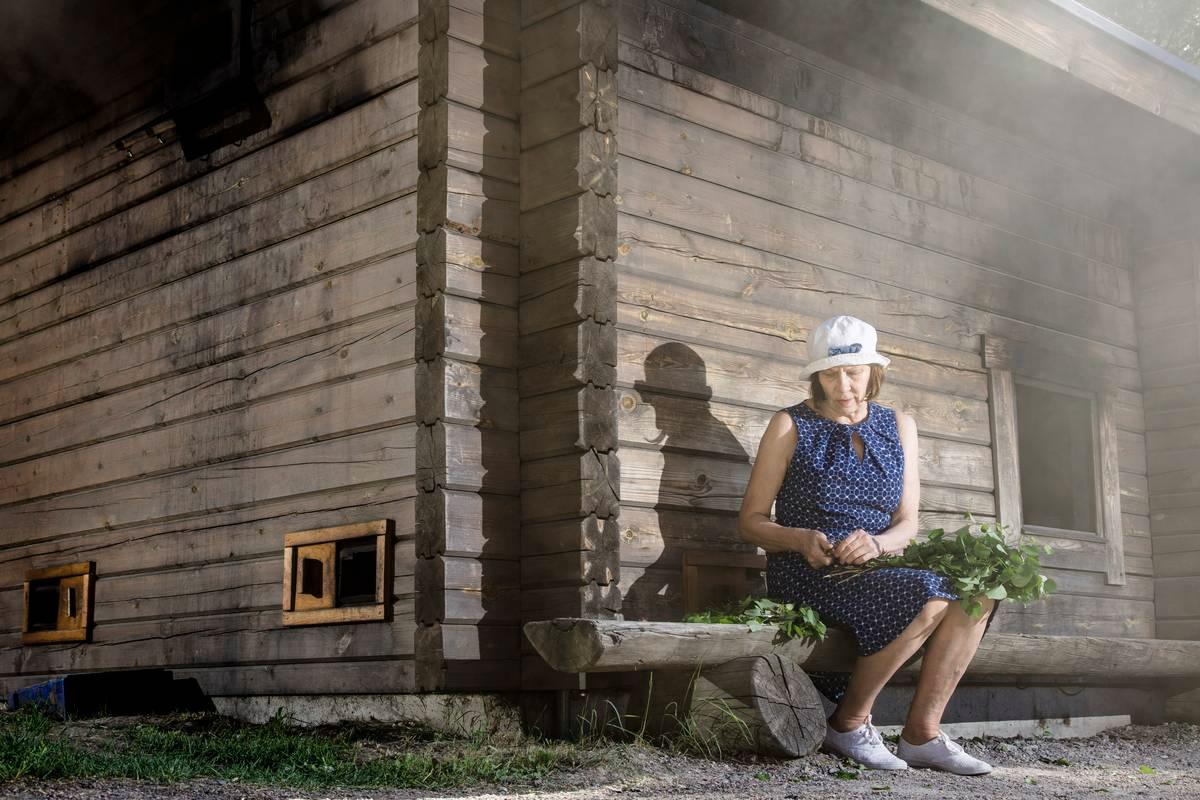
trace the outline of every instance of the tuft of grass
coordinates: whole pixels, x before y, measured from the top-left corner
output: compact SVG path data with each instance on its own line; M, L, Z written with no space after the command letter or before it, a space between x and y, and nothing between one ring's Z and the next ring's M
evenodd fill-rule
M202 778L302 788L353 787L380 787L442 789L489 783L531 782L556 770L580 765L578 752L568 745L527 743L503 748L488 746L482 737L454 742L423 743L413 736L410 747L397 754L368 755L365 741L356 741L351 730L331 734L293 728L281 717L265 725L245 725L209 714L116 729L91 746L73 738L70 723L58 722L33 709L0 714L0 783L19 779L120 778L169 783Z

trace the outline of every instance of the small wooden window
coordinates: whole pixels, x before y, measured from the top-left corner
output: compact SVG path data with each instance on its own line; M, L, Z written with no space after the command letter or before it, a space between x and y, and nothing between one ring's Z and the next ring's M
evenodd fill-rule
M26 572L24 584L24 604L22 624L22 644L28 644L85 641L89 640L92 611L94 562L80 562Z
M283 624L301 625L388 620L391 613L391 573L393 526L390 520L377 521L285 534L284 555Z

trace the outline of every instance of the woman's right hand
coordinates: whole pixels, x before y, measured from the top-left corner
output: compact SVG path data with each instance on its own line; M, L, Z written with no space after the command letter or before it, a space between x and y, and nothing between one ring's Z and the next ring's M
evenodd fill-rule
M833 547L821 531L809 529L794 529L798 538L794 549L801 554L812 569L818 569L829 566L833 563L832 551Z

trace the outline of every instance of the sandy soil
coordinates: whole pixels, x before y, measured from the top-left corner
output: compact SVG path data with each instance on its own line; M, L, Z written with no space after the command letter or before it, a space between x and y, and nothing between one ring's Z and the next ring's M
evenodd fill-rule
M125 781L76 781L64 783L25 783L0 787L1 797L97 800L101 798L228 800L236 798L347 798L394 800L427 797L492 799L535 796L549 800L602 800L610 798L780 798L852 798L884 796L949 799L1029 798L1164 798L1194 800L1200 797L1200 726L1174 723L1160 726L1132 726L1085 739L1057 740L986 739L964 743L969 751L991 762L997 770L987 777L962 778L924 770L897 772L859 771L824 754L790 762L770 761L717 762L680 756L649 747L612 746L588 750L586 767L550 776L539 784L438 792L380 790L304 791L213 782L158 786Z

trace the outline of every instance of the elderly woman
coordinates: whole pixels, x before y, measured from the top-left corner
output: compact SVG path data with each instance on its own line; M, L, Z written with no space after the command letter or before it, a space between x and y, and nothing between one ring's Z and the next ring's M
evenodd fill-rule
M941 715L984 634L986 615L977 621L965 613L949 581L933 571L882 567L845 582L825 580L828 566L862 564L880 556L902 552L918 531L919 488L916 425L910 416L875 403L889 360L877 352L875 328L853 317L841 316L824 321L809 337L809 363L801 376L811 378L811 399L775 413L762 439L738 519L742 537L768 552L767 584L770 597L812 606L828 624L849 630L856 638L860 656L849 679L817 674L813 682L838 706L829 720L823 748L876 769L903 769L909 766L931 767L969 776L991 772L990 765L966 753L939 730ZM888 679L925 645L919 681L894 756L871 723L872 704Z

